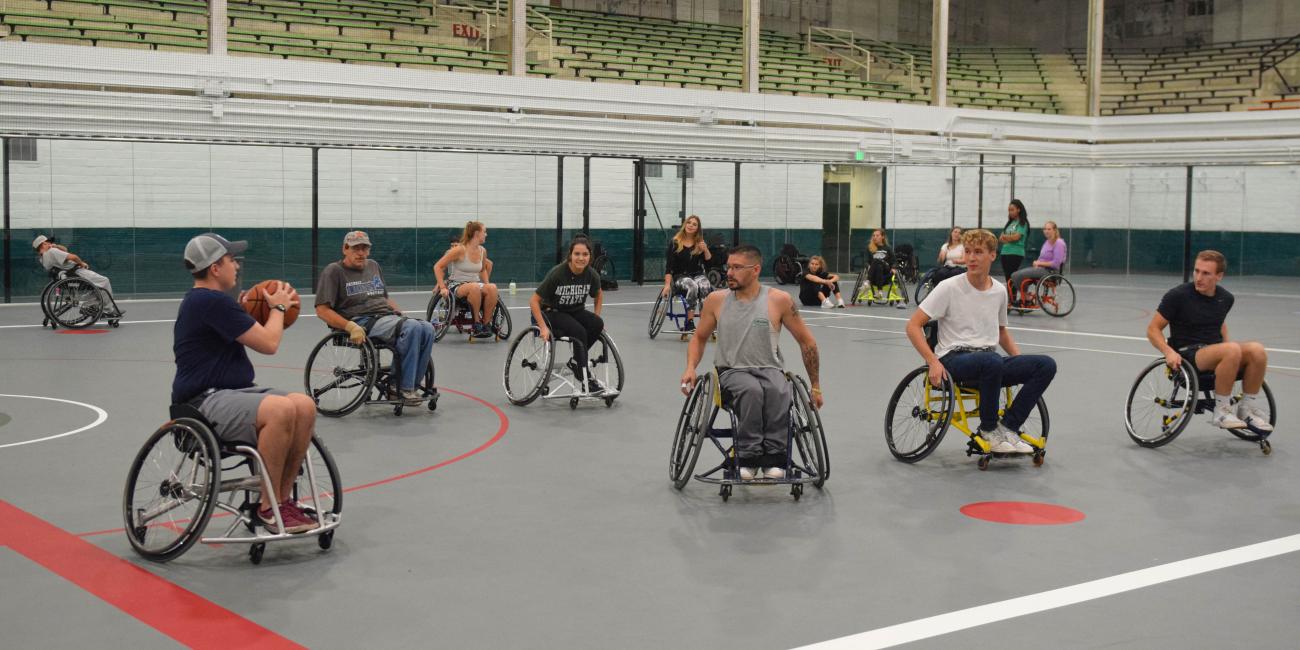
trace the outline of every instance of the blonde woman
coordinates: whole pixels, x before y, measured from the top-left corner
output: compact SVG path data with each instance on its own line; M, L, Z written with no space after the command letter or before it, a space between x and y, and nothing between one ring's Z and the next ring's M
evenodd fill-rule
M807 272L800 279L800 303L805 306L819 306L823 308L845 308L839 288L839 276L828 272L825 260L822 256L812 256L809 261ZM833 295L835 302L830 301Z
M489 281L492 265L483 246L487 235L487 228L480 221L468 221L465 226L459 242L451 247L434 265L434 273L437 285L434 290L445 296L452 295L458 298L464 298L468 304L474 321L472 335L477 337L492 336L491 321L498 302L498 287Z
M703 236L701 222L698 216L690 215L683 223L679 230L670 242L665 254L666 267L662 296L670 296L674 289L686 295L687 310L685 330L691 332L694 328L694 316L701 302L713 289L706 273L706 263L712 256Z
M936 284L950 277L964 273L966 269L965 265L966 261L965 248L961 241L963 231L962 227L953 227L950 231L948 240L940 249L937 261L939 266L935 271L932 282Z

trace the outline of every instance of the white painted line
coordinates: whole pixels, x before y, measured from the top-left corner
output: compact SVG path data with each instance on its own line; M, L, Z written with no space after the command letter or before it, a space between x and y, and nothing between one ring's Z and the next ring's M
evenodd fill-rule
M1300 534L1276 539L1196 557L1065 587L916 620L810 645L803 647L816 650L848 649L861 650L893 647L998 622L1097 599L1294 552L1300 550Z
M102 424L108 417L104 410L91 404L65 399L40 396L8 394L0 394L0 397L35 399L78 405L94 411L97 415L96 420L90 424L74 430L41 438L0 445L0 449L37 443L78 434Z

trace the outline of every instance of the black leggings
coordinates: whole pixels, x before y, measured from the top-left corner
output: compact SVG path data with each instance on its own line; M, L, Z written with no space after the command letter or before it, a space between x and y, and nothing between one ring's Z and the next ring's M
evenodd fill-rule
M890 273L891 269L887 263L881 260L874 259L870 261L868 269L868 277L870 284L873 288L882 288L888 285L890 280Z
M552 341L563 336L567 336L580 345L573 345L573 358L580 368L586 368L588 363L587 352L598 339L604 328L603 320L597 315L584 309L571 312L565 312L549 310L544 313L552 333Z
M1004 272L1004 280L1010 280L1011 276L1021 267L1024 258L1023 255L1000 255L1002 267Z

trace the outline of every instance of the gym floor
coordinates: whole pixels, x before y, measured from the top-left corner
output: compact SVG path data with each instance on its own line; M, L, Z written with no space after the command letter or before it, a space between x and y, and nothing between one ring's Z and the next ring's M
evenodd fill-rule
M1055 356L1060 372L1046 395L1052 428L1046 465L1007 459L979 472L954 431L932 456L910 466L892 459L882 438L885 407L898 380L921 362L901 333L908 311L881 307L805 311L821 349L825 423L833 471L824 491L809 489L798 503L779 487L741 488L724 504L714 487L693 481L677 493L667 479L667 458L678 411L686 345L670 332L649 341L645 326L656 288L627 286L608 294L604 318L629 371L624 392L610 409L599 403L508 405L501 380L507 343L470 343L453 333L435 347L436 378L445 391L436 413L369 406L341 419L320 418L317 432L334 453L347 491L342 525L329 552L306 540L270 545L260 566L250 564L245 545L198 545L168 564L137 557L121 530L121 493L130 462L144 441L167 417L174 301L126 302L122 328L84 336L41 329L36 305L0 306L0 599L5 647L21 647L235 645L350 647L792 647L848 637L828 644L880 648L911 641L922 647L1086 647L1293 647L1300 630L1294 604L1300 601L1300 451L1290 438L1292 400L1300 391L1300 282L1274 279L1225 280L1238 299L1228 324L1233 338L1262 340L1271 350L1268 378L1281 412L1271 455L1210 426L1200 414L1171 445L1141 449L1125 433L1122 408L1135 376L1154 356L1143 330L1163 291L1178 279L1079 275L1077 310L1062 320L1039 313L1009 317L1023 351ZM326 331L314 317L303 317L273 358L252 354L260 384L300 391L307 354ZM1054 504L1083 512L1083 520L1057 526L995 523L962 514L966 504L1005 501ZM519 330L529 291L507 298ZM399 304L422 313L427 294L403 294ZM783 334L786 357L801 374L794 342Z

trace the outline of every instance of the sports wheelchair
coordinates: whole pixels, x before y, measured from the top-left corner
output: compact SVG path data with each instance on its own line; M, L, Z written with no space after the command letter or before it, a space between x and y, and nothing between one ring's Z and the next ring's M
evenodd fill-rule
M364 404L379 404L392 406L396 415L401 415L406 404L400 390L400 359L395 350L397 334L395 329L391 342L368 337L360 345L352 344L347 331L332 330L316 344L309 356L304 373L306 393L316 402L318 413L328 417L341 417L351 413ZM416 389L427 403L428 411L436 410L440 394L435 384L435 369L431 358L423 375L417 380Z
M116 329L120 324L120 313L111 297L88 281L77 276L76 270L53 269L49 272L50 280L42 291L40 302L43 315L42 327L49 326L54 330L61 326L68 329L82 329L92 326L102 318L107 318L107 324Z
M183 554L199 540L206 544L250 543L249 557L253 564L260 564L267 543L315 536L320 549L328 550L341 520L343 488L337 467L326 445L314 436L289 496L321 526L305 533L272 533L263 526L256 515L264 491L278 504L281 500L268 480L262 457L254 446L218 441L211 425L191 404L171 405L170 419L152 435L136 456L129 470L123 497L124 528L132 548L146 559L165 563ZM213 517L214 508L234 517L229 526L218 536L202 536ZM249 475L236 478L222 478L245 466ZM274 511L279 530L285 529L278 508ZM235 534L243 527L248 534Z
M1183 431L1195 414L1212 413L1215 407L1214 389L1215 375L1213 371L1200 371L1185 358L1177 369L1170 369L1164 359L1160 357L1147 365L1139 374L1129 392L1125 408L1125 423L1130 438L1141 447L1155 448L1169 443ZM1249 427L1229 430L1236 438L1257 443L1264 455L1271 454L1270 432ZM1267 406L1270 425L1276 425L1276 401L1266 381L1262 386L1263 402ZM1241 393L1235 393L1232 400L1234 406L1241 398Z
M661 332L665 319L671 318L675 332L679 334L681 341L686 341L693 334L693 330L686 329L686 316L689 311L685 296L674 288L667 297L660 293L657 297L651 312L648 327L649 337L653 340ZM716 341L716 331L712 338Z
M727 255L728 247L725 243L724 235L720 233L714 233L706 236L706 242L709 248L711 257L704 262L706 276L714 289L725 288Z
M507 398L513 405L524 406L540 398L544 400L567 399L571 409L575 409L580 401L601 400L610 408L623 389L625 373L623 363L617 348L607 332L602 331L598 340L588 352L588 367L582 370L600 383L605 388L597 393L589 391L583 377L577 375L577 369L572 362L572 350L584 344L567 336L556 336L553 329L551 341L544 340L538 327L533 323L517 335L509 349L503 374L503 383ZM557 343L568 343L571 352L567 363L561 360L556 351Z
M1021 315L1031 311L1040 310L1054 317L1065 317L1075 308L1075 292L1071 283L1063 274L1053 270L1041 279L1026 278L1022 281L1018 299L1012 289L1012 282L1009 278L1006 283L1008 294L1008 313L1014 311Z
M1020 438L1035 449L1029 454L992 452L990 443L978 434L980 394L976 386L962 382L954 386L952 378L946 375L941 386L933 387L928 376L928 366L924 365L908 373L895 389L890 399L885 416L885 439L891 454L904 463L915 463L931 454L939 445L951 425L968 437L966 456L978 456L977 468L985 471L993 458L1016 458L1028 455L1035 466L1041 466L1045 460L1050 421L1046 403L1041 397L1021 428ZM1015 387L1007 386L1000 393L998 417L1009 408L1016 395ZM931 320L925 327L927 341L933 350L937 343L937 323Z
M810 257L799 253L796 247L790 243L784 243L779 253L773 261L772 268L773 275L778 284L794 284L798 283L809 263Z
M435 340L440 342L453 325L460 335L472 330L474 323L472 312L465 297L455 297L454 301L448 296L444 296L435 289L426 309L426 320L434 324ZM494 340L507 340L512 332L512 322L509 310L499 299L491 318L491 329ZM473 342L477 337L471 335L468 341Z
M872 286L870 280L870 268L873 260L868 258L859 270L850 299L850 304L855 305L862 303L868 306L879 304L894 306L900 309L906 308L910 298L908 290L907 277L897 263L890 267L889 280L887 284L880 286Z
M924 300L939 282L966 272L965 267L937 267L929 269L919 279L914 290L914 303L918 305Z
M744 480L740 479L733 434L737 427L737 421L721 389L717 371L699 376L680 413L670 456L669 476L675 489L681 490L691 479L702 448L707 440L718 450L722 457L720 464L700 474L694 474L695 480L719 486L719 493L724 502L730 498L734 485L789 485L791 495L798 501L807 483L821 490L829 475L829 460L826 440L819 412L813 407L808 387L803 378L786 371L786 377L793 385L793 395L784 479L759 478ZM720 413L725 413L730 426L718 427Z

